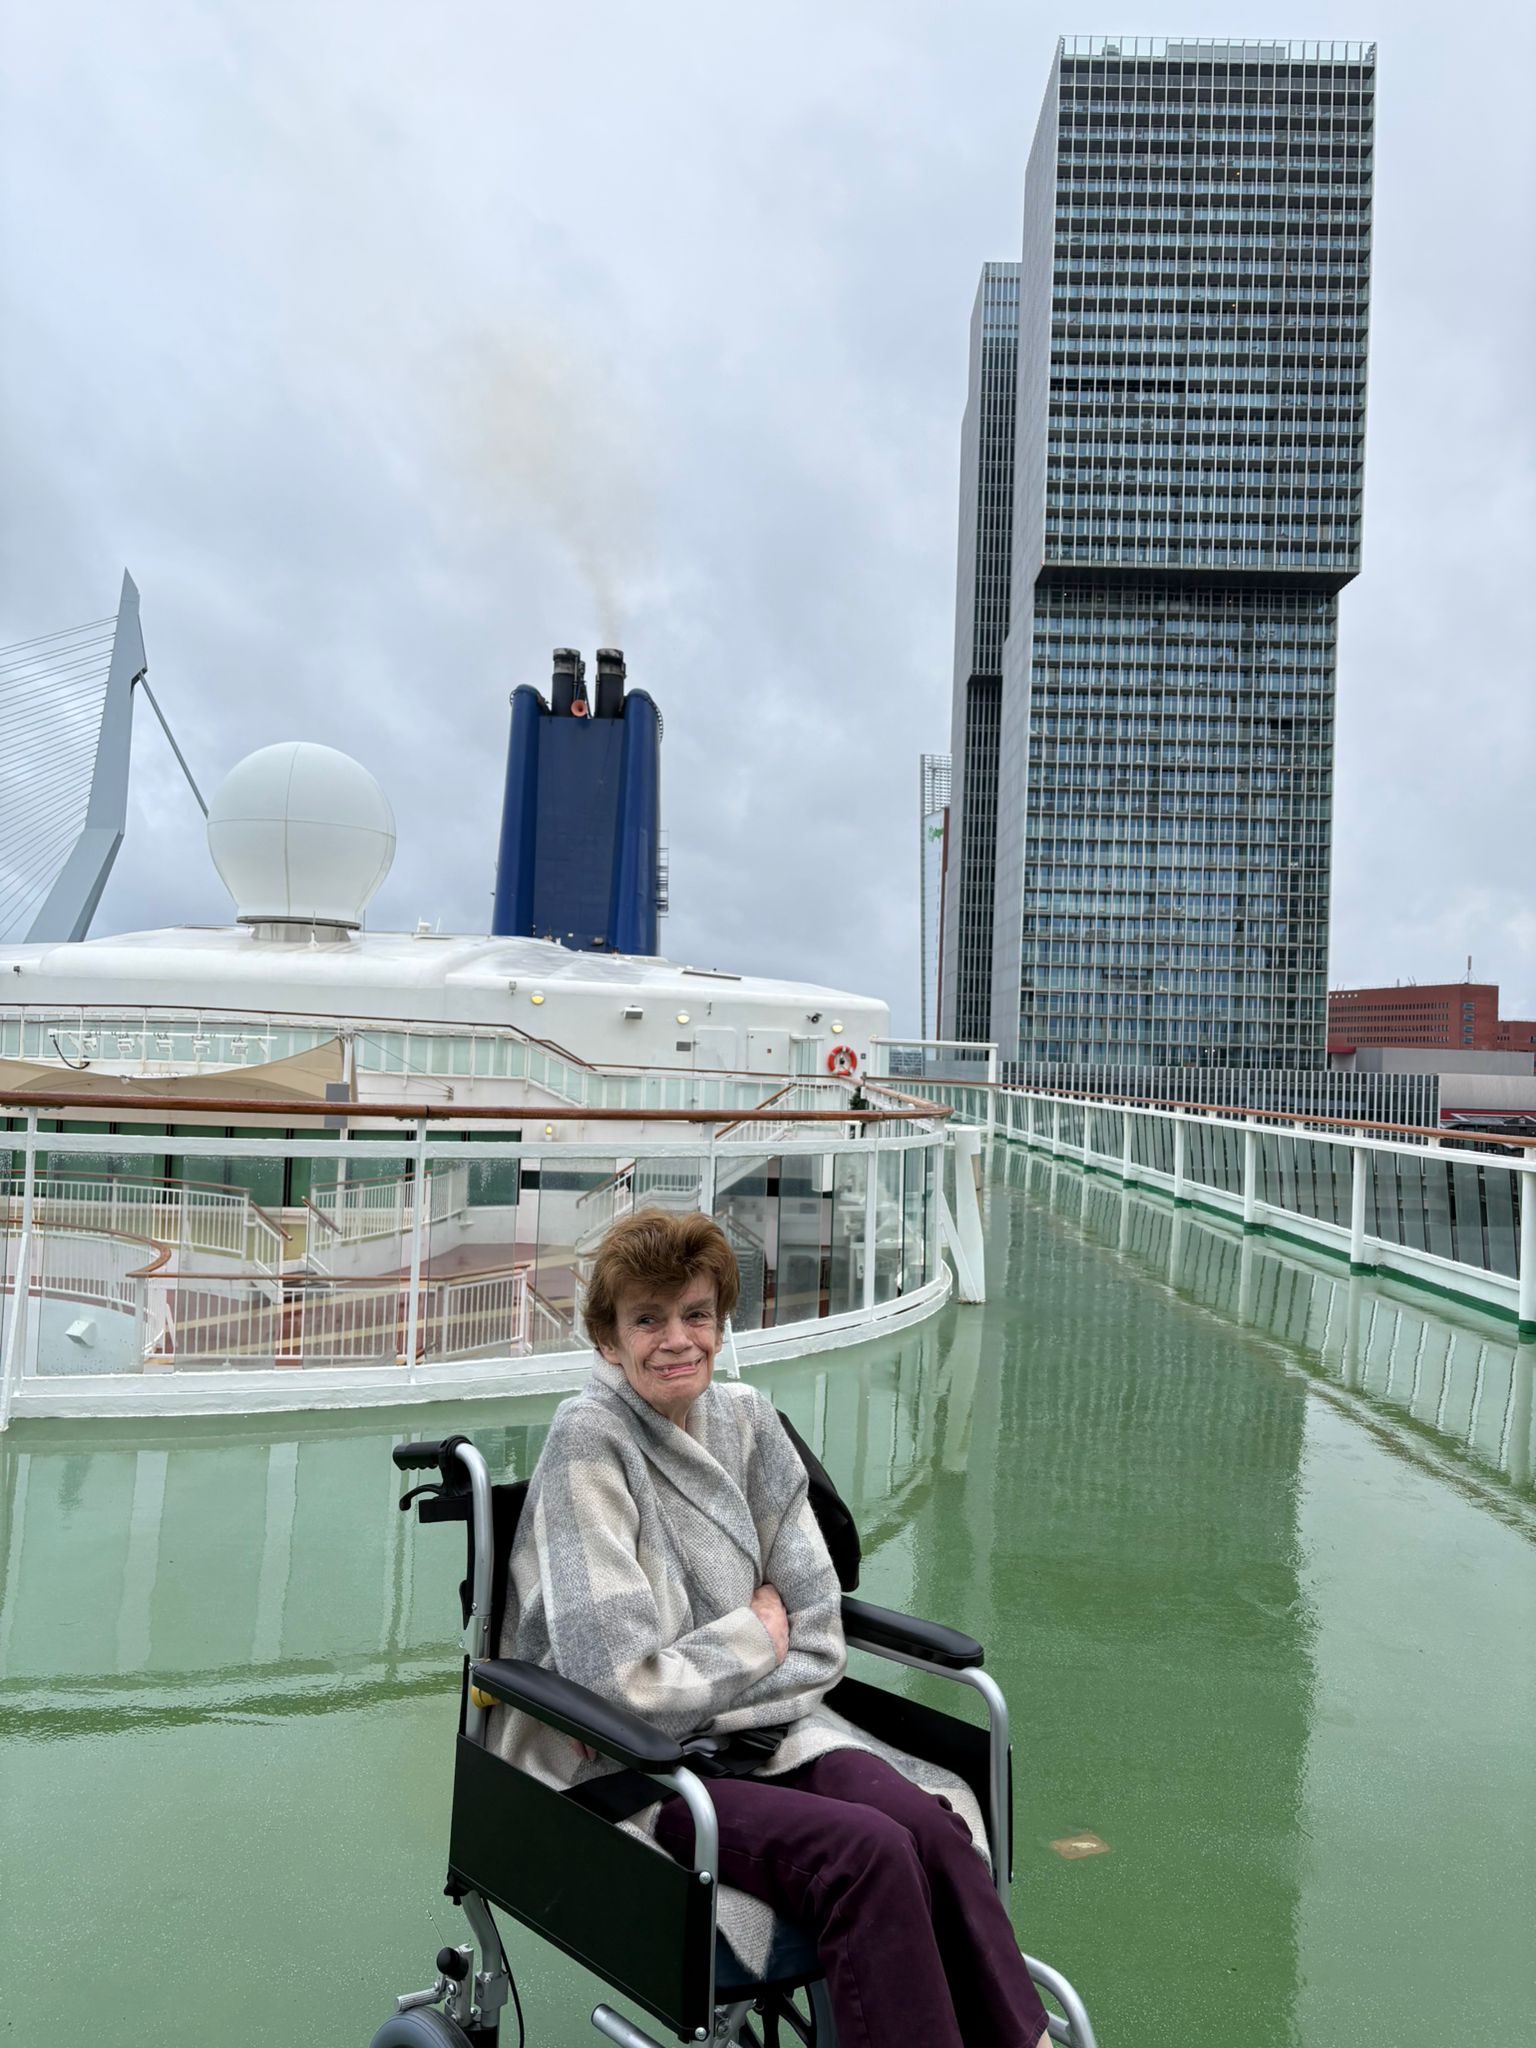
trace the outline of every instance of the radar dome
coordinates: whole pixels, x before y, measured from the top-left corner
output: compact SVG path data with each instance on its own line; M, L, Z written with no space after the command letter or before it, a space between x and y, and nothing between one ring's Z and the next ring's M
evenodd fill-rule
M390 867L396 842L392 810L378 782L361 764L340 751L311 742L287 742L264 747L240 761L218 789L208 811L208 838L211 855L244 923L307 922L355 929Z

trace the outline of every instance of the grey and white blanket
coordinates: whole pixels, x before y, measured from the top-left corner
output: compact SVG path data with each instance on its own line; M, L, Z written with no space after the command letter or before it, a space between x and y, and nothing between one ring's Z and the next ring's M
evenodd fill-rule
M553 1669L676 1736L789 1724L788 1733L759 1775L777 1776L836 1748L862 1748L884 1756L912 1780L946 1794L982 1844L985 1832L974 1798L957 1779L879 1744L822 1703L846 1666L838 1580L809 1502L805 1470L768 1401L741 1382L714 1382L696 1402L683 1429L655 1412L633 1391L620 1370L600 1360L583 1392L560 1406L532 1481L512 1557L501 1653ZM501 1709L491 1737L502 1756L561 1789L617 1768L560 1734L511 1709ZM720 1923L744 1965L761 1965L771 1936L772 1915L727 1889L720 1896ZM771 1637L749 1603L764 1582L777 1588L789 1618L789 1654L777 1665ZM626 1826L648 1837L657 1811L652 1806Z

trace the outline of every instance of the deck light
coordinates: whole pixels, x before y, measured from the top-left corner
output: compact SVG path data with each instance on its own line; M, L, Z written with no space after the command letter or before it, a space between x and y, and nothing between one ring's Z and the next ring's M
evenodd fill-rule
M676 1020L679 1025L687 1025L690 1021L690 1014L685 1010L680 1010L676 1015Z
M834 1034L842 1034L844 1027L842 1020L832 1020L831 1029Z
M544 994L539 991L535 991L530 994L530 1002L534 1005L542 1005L545 1000Z

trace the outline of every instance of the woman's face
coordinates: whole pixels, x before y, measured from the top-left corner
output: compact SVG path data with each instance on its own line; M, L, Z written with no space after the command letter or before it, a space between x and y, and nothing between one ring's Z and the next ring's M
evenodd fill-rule
M598 1344L602 1357L622 1370L632 1389L657 1412L681 1425L696 1398L709 1386L722 1336L713 1281L703 1276L685 1284L681 1290L669 1292L639 1285L621 1289L616 1304L616 1332L612 1342Z

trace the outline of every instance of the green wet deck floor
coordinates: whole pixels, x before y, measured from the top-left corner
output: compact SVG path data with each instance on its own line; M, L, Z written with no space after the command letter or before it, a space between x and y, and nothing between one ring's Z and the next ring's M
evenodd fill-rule
M1014 1711L1018 1801L1016 1919L1026 1945L1069 1973L1089 2000L1105 2048L1515 2047L1530 2038L1529 1905L1536 1888L1536 1507L1530 1483L1532 1357L1503 1326L1456 1314L1016 1150L993 1159L987 1308L950 1310L914 1336L763 1370L756 1376L822 1451L866 1528L866 1595L961 1625L982 1638ZM361 2044L461 1924L440 1896L456 1693L454 1627L460 1539L397 1515L391 1438L466 1425L501 1473L529 1469L554 1402L526 1400L385 1416L15 1427L1 1447L0 2033L15 2041ZM596 2042L585 2018L600 1989L574 1967L509 1934L534 2044ZM1108 1850L1068 1860L1052 1846L1092 1832Z

